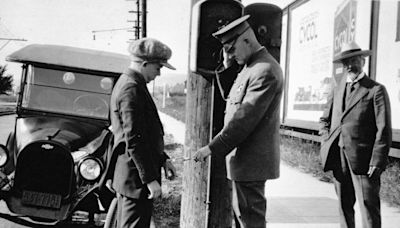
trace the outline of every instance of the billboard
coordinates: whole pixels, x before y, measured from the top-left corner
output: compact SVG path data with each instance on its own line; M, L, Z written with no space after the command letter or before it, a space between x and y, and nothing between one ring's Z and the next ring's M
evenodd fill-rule
M310 0L294 7L289 7L289 11L290 19L289 23L290 35L287 50L288 62L286 78L287 82L286 99L287 97L284 121L298 121L317 122L322 114L324 106L327 101L327 97L332 88L337 78L341 76L341 66L334 66L332 62L334 55L339 52L343 43L354 40L363 48L369 47L371 12L371 1L335 0L322 1L314 0ZM368 65L363 68L368 73Z
M400 2L396 1L381 1L380 4L379 18L378 33L377 58L376 75L376 80L385 86L388 92L391 104L392 122L392 128L395 129L400 130L400 119L396 113L400 113L400 41L399 37L400 31Z
M357 1L346 1L338 7L335 13L334 18L334 30L333 57L340 53L343 44L351 42L355 40L356 31ZM338 83L343 75L343 69L342 64L333 63L333 75L334 83Z

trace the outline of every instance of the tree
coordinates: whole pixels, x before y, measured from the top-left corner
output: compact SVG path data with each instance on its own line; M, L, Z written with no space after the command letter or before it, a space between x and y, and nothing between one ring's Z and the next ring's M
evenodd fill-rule
M13 75L9 74L6 73L7 69L7 65L1 66L0 64L0 94L7 94L7 93L12 91L13 81Z

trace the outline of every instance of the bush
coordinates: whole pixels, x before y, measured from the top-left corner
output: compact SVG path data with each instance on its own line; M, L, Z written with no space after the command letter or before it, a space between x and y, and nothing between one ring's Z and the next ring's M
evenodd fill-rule
M12 92L13 82L13 75L6 72L7 70L7 65L2 66L1 64L0 66L0 94L7 94L11 92Z
M393 206L397 206L395 207L400 208L400 162L396 159L391 159L391 160L385 171L382 173L381 180L381 195L382 199L390 205Z

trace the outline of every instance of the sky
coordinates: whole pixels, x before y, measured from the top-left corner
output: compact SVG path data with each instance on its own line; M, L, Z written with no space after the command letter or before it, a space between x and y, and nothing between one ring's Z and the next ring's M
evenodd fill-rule
M5 62L5 56L29 44L54 44L102 50L127 54L128 39L135 35L122 29L133 26L126 20L135 20L135 15L127 12L135 9L136 1L119 0L1 0L0 4L0 38L13 38L24 39L28 41L14 41L8 42L0 39L0 65L8 64L9 73L15 74L17 83L19 79L20 64ZM189 36L191 0L147 0L147 36L157 38L169 46L174 51L170 61L178 70L174 72L163 68L162 73L168 74L172 73L185 75L188 71ZM242 0L243 5L259 2L272 2L283 8L291 0L272 0ZM111 30L116 31L97 32L94 40L92 30Z

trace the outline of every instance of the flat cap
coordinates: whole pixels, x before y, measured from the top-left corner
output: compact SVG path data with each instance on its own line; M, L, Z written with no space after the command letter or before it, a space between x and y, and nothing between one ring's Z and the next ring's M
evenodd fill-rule
M251 27L247 21L247 19L251 16L249 15L245 15L233 21L227 25L223 27L216 32L212 34L215 37L220 41L223 45L233 41L234 40L242 34L248 29Z
M158 40L153 38L140 38L142 39L135 40L131 42L128 48L129 53L132 61L138 61L157 62L166 67L173 70L177 69L167 62L171 58L172 53L171 49L165 44Z
M354 56L367 56L371 55L371 51L369 50L362 50L356 42L352 41L352 42L344 44L343 45L341 49L341 52L336 55L333 60L334 63L339 63L346 59L347 59Z

